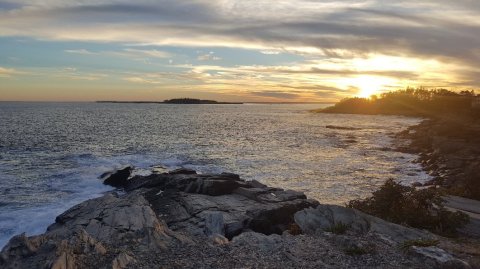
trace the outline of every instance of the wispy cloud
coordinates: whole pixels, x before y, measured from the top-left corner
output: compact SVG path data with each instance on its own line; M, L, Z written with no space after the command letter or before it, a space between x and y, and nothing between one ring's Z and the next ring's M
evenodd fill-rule
M257 96L267 97L271 97L281 99L294 99L299 97L301 95L299 94L290 92L274 91L252 91L251 94Z
M208 53L202 54L198 56L197 55L197 60L200 61L217 61L221 60L221 57L215 56L213 51Z
M95 55L99 53L92 52L88 50L84 49L71 49L69 50L64 50L64 52L73 54L88 55Z
M95 81L108 77L108 75L104 73L96 72L95 73L81 70L75 67L65 67L63 68L54 72L52 72L47 69L48 70L43 70L44 76L53 76L58 78L78 80Z
M128 48L123 50L123 55L132 56L136 57L139 56L155 58L169 58L173 56L171 53L163 51L152 49L154 50L148 50L134 49Z
M376 77L385 88L410 85L442 85L456 87L480 87L478 76L480 72L480 1L419 0L415 1L374 0L314 1L310 0L280 1L188 0L183 1L149 0L128 1L124 0L95 0L72 1L48 0L40 1L18 0L0 10L0 36L28 37L55 41L111 43L124 46L116 50L93 51L79 47L63 51L70 54L124 57L135 60L158 59L173 60L168 72L148 72L122 75L122 81L140 84L169 85L190 84L199 89L222 92L232 89L248 88L254 95L276 98L296 98L301 95L295 90L303 88L303 94L333 98L336 92L338 98L358 90L354 84ZM225 59L207 51L221 47L256 50L265 62L257 65L245 63L248 59L236 59L240 64L234 62L235 55L219 54ZM163 50L162 46L198 48L204 52L187 59L199 65L177 65L173 63L186 62L183 58L179 61L172 53ZM280 58L289 54L300 55L305 61L285 62L274 65L267 58ZM5 77L8 72L0 70L0 75Z
M12 77L12 76L24 73L14 69L10 68L8 68L0 67L0 77Z
M95 52L85 49L74 49L64 50L64 52L73 54L86 55L105 55L126 57L133 58L168 58L173 56L171 53L154 49L149 50L141 49L126 48L121 50L111 51L103 51Z
M2 14L1 21L4 35L36 36L42 38L95 41L122 41L165 45L214 46L223 46L271 49L284 48L300 51L310 50L318 53L334 49L342 49L360 54L373 51L389 54L408 54L423 57L448 57L471 63L478 60L478 56L472 51L479 47L480 39L477 34L480 29L479 20L465 20L466 17L477 18L480 13L480 6L469 1L452 2L419 0L414 3L403 1L340 1L315 2L306 0L294 1L269 1L253 2L247 1L240 3L236 1L164 1L154 2L143 0L132 4L122 1L84 1L75 4L58 1L43 1L41 5L31 1L20 1L23 7Z

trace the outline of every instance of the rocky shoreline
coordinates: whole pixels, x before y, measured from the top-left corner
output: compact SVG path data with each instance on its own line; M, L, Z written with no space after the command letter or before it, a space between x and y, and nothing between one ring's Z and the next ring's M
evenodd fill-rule
M13 237L0 253L0 268L7 268L185 268L470 268L468 257L455 252L455 243L430 233L393 224L353 209L332 205L322 205L299 192L269 187L257 181L246 181L234 174L200 174L187 169L130 178L132 168L128 167L110 174L105 174L105 182L119 188L98 198L89 200L73 207L57 217L55 221L44 234L28 237L24 234Z
M425 185L437 185L447 189L449 193L473 199L480 200L480 122L476 120L464 118L446 119L437 118L422 121L419 125L414 126L396 135L401 143L397 148L401 151L417 154L419 155L418 161L422 166L434 179Z

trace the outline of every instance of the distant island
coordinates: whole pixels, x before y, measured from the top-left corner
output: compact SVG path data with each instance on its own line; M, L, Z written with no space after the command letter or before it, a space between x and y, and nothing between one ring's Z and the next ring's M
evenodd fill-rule
M150 103L161 104L244 104L240 102L220 102L212 100L205 100L190 98L176 98L174 99L170 99L162 101L164 102L158 101L97 101L97 103L127 103L146 104Z

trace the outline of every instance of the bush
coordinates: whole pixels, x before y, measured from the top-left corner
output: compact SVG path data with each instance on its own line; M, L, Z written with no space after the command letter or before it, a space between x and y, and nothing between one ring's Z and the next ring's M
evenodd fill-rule
M391 178L378 190L370 197L362 200L353 200L348 203L348 207L357 209L371 215L373 215L391 222L417 228L430 230L435 233L447 236L452 236L456 234L457 229L465 225L469 221L469 217L465 213L448 211L444 206L443 193L438 190L433 188L417 190L413 187L404 186L397 183Z

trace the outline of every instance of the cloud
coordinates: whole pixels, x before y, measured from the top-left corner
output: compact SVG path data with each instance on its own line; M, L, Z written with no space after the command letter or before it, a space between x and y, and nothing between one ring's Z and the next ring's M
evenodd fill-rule
M148 50L134 49L129 48L122 50L124 51L124 55L133 56L142 56L154 58L169 58L173 56L171 53L163 51L152 49L154 50Z
M260 51L260 53L268 55L277 55L281 53L280 51L270 50L264 50Z
M294 99L299 97L300 95L296 93L287 92L273 91L252 91L251 94L257 96L266 97L270 97L282 99Z
M108 77L108 75L103 73L97 72L90 72L77 69L79 68L73 67L65 67L61 69L53 71L47 68L37 72L38 75L44 73L43 76L52 76L58 78L65 79L65 78L69 79L78 80L95 81Z
M374 52L388 54L405 54L421 57L448 58L473 64L479 60L479 56L472 51L480 46L480 23L476 20L465 20L465 18L476 18L480 13L480 5L467 1L454 2L421 0L414 3L407 1L325 1L320 3L306 0L292 1L248 1L242 2L225 0L209 1L204 0L188 1L137 1L134 5L124 1L115 1L83 1L79 4L65 3L61 1L42 1L43 5L37 4L33 1L20 1L24 7L3 13L0 19L4 35L31 36L41 38L66 40L128 42L164 45L205 46L220 46L254 48L264 51L274 51L279 48L300 52L309 50L317 53L339 50L351 51L356 54Z
M200 61L218 61L222 59L222 58L219 57L214 55L214 52L211 52L197 56L197 60Z
M64 52L73 54L88 55L93 55L98 54L85 49L72 49L70 50L64 50Z
M409 85L449 85L455 87L480 87L478 76L480 72L480 1L420 0L416 1L396 0L333 0L323 1L303 0L267 1L201 0L167 1L138 0L133 3L126 0L91 0L73 1L47 0L39 1L19 0L12 4L0 6L0 36L32 37L44 40L50 40L113 43L127 46L122 50L93 52L85 49L69 49L64 52L85 55L94 54L123 57L144 61L151 58L171 60L171 69L176 68L178 72L123 74L122 80L136 83L177 85L190 83L194 86L226 91L228 87L252 89L257 95L268 94L280 96L288 91L292 94L299 95L295 90L320 96L342 96L356 91L354 83L360 79L375 78L391 81L382 86L388 88ZM175 55L162 50L160 46L179 46L192 47L204 50L221 47L252 49L267 55L259 58L282 59L290 54L301 55L302 60L295 62L285 61L275 66L266 60L263 64L253 65L220 66L226 62L213 53L203 53L195 56L198 66L180 66L172 63ZM237 56L232 54L228 55L229 65ZM174 59L177 64L186 60L180 57ZM184 79L183 84L174 79ZM216 65L205 65L214 61Z
M147 84L154 84L171 85L189 84L189 85L201 83L203 82L202 76L204 76L203 74L189 71L184 72L176 72L178 73L171 72L139 73L132 73L127 75L123 77L123 80L134 83Z
M23 72L18 71L14 69L8 68L0 67L0 77L12 77L13 75L22 74Z

